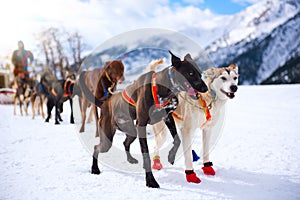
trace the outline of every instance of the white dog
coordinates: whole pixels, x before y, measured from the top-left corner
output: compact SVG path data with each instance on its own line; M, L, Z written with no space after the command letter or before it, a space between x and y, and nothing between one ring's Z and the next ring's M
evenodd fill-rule
M228 99L234 98L237 90L238 76L238 67L232 63L229 67L223 68L211 68L203 72L206 77L205 82L210 90L203 94L199 94L202 101L194 100L185 93L180 93L179 98L179 104L173 115L176 123L177 131L181 133L183 146L186 170L185 170L187 182L200 183L201 181L197 176L193 169L192 150L191 146L193 134L197 128L202 128L203 159L203 165L202 169L205 175L215 175L212 162L209 159L209 152L212 146L216 143L225 118L225 105ZM168 131L163 121L153 125L156 144L153 158L154 162L152 168L160 170L162 166L159 155L159 150L166 140L166 136Z

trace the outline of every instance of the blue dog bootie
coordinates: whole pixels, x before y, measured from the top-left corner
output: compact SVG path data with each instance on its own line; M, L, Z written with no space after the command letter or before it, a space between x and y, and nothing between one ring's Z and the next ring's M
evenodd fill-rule
M192 151L193 158L193 162L195 162L199 160L200 158L193 149Z

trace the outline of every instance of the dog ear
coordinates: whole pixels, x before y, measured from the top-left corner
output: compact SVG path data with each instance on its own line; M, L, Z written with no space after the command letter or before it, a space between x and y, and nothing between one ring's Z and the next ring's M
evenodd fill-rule
M176 57L169 49L169 53L171 54L171 58L172 66L174 66L176 68L180 66L181 65L181 61L180 58Z
M190 60L194 61L193 60L191 56L189 53L185 55L187 56L184 57L184 60L188 61L192 61Z
M237 75L238 73L238 66L237 65L232 63L233 64L230 64L228 68L230 68L230 69L235 71Z
M214 68L210 68L208 69L203 72L204 74L204 76L209 77L210 77L214 78L216 75L216 70L218 69Z

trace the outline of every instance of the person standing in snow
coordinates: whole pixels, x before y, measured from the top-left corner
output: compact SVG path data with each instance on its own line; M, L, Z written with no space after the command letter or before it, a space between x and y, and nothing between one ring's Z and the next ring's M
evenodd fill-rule
M30 62L29 64L31 65L34 59L33 55L30 50L25 50L24 45L24 44L22 41L18 41L18 49L13 52L12 58L12 62L14 65L14 69L13 74L14 72L15 79L18 79L18 81L24 81L24 82L28 81L29 77L28 66L28 60L29 58Z

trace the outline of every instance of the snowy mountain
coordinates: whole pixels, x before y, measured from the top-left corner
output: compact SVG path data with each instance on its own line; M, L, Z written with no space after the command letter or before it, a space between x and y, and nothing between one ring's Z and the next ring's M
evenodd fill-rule
M237 63L240 67L240 80L241 84L258 84L270 77L278 68L283 66L290 60L299 57L300 53L300 1L284 0L274 0L272 1L262 1L233 16L227 28L224 32L223 36L218 39L206 47L206 49L211 57L215 62L217 66L222 66L232 62Z
M166 57L166 65L170 64L170 58L167 50L171 49L174 53L182 58L186 53L190 53L202 70L212 67L217 67L226 66L231 63L236 63L240 68L240 84L267 84L294 83L299 82L300 77L295 65L299 59L300 53L300 1L288 0L263 0L234 15L219 16L210 23L215 24L221 24L218 26L214 26L210 29L202 29L196 26L188 26L179 31L179 36L175 32L158 29L147 29L130 32L114 37L92 53L92 57L86 59L84 68L102 66L105 61L111 59L122 59L126 67L126 76L134 76L142 73L149 62L154 59ZM206 48L204 50L194 42L194 40ZM186 34L189 38L180 36L180 33Z

